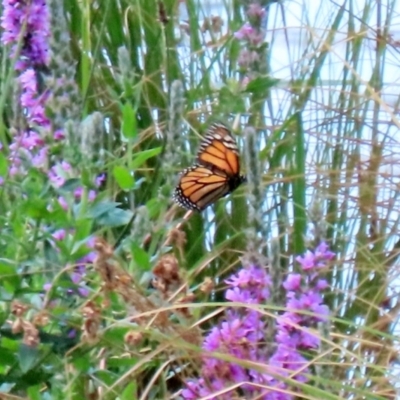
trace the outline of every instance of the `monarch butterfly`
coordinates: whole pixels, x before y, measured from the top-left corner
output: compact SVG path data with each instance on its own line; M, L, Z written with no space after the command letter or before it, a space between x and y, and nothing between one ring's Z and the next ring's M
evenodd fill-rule
M224 125L220 123L214 123L209 129L200 144L196 163L191 167L184 170L181 175L180 180L174 192L174 200L181 206L187 209L201 211L222 197L230 193L246 180L245 176L240 175L240 164L238 148L234 139L229 129Z

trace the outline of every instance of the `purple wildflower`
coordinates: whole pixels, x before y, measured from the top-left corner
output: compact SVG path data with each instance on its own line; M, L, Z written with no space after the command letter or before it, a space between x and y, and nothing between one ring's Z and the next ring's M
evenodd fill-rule
M249 268L240 270L236 275L234 275L229 279L225 281L232 289L227 289L225 297L227 300L247 303L258 303L263 300L267 300L269 297L269 292L268 287L270 287L272 283L270 277L261 269L251 265Z
M254 34L254 29L249 23L245 23L238 31L234 33L234 37L239 40L243 40L249 37Z
M53 238L58 241L62 240L66 237L66 233L65 229L60 229L56 231L52 234L52 236Z
M80 186L74 190L74 197L76 200L80 200L82 197L84 193L84 187ZM89 190L87 194L87 199L91 202L95 200L97 196L97 192L93 190Z
M304 256L300 256L295 259L301 264L304 275L294 274L290 274L285 281L284 287L287 291L287 303L286 307L287 311L277 318L277 325L278 331L276 336L276 340L279 344L277 349L272 359L281 359L284 355L288 353L300 355L299 350L306 349L317 349L321 343L319 337L308 328L314 326L319 322L326 321L329 314L329 310L327 306L323 304L323 300L320 290L327 288L327 281L318 278L317 270L323 266L334 257L334 253L330 252L326 244L323 243L316 248L315 252L307 251ZM301 380L305 380L305 375L302 373L294 375L294 379ZM301 363L292 372L300 371L303 366ZM305 367L304 373L309 372ZM305 365L307 361L305 358L303 364Z
M87 297L90 293L90 292L85 283L86 271L86 266L93 263L96 256L96 253L93 251L89 251L85 256L84 256L77 262L69 276L74 287L67 289L66 292L71 295L77 294L81 297ZM68 233L65 230L62 229L55 231L52 235L56 242L52 242L53 246L57 249L57 242L65 239ZM89 250L92 250L94 247L95 237L91 237L87 240L86 245ZM45 283L43 287L45 291L49 291L53 285L50 283ZM58 290L64 290L63 288Z
M45 168L47 164L48 156L47 158L48 152L48 147L44 147L40 149L39 149L34 156L33 156L31 161L33 166L37 168Z
M97 192L93 190L90 190L88 194L88 200L91 202L95 200L97 196Z
M259 53L253 50L249 50L245 48L240 51L238 59L238 64L241 69L246 70L260 61L260 57Z
M98 188L99 187L105 182L106 178L105 174L100 174L100 175L96 177L95 182L95 186Z
M55 188L60 188L65 184L67 180L75 177L77 173L69 163L65 161L56 164L49 170L48 174L48 178ZM80 186L73 191L73 196L75 200L80 200L84 192L84 187ZM94 201L97 196L97 192L94 190L89 190L87 195L88 201ZM68 209L68 204L66 198L59 198L59 203L64 209ZM95 179L94 185L97 187L100 185L103 180L103 175L101 175Z
M247 14L248 18L252 20L256 19L261 20L266 14L266 9L263 7L258 3L252 3L248 5Z
M75 329L71 329L68 334L67 337L70 338L75 338L77 335L77 330Z
M263 31L255 28L247 22L236 32L234 33L234 37L239 40L247 42L253 46L257 46L261 44L263 42L265 34Z
M318 322L326 321L329 311L323 303L321 291L327 287L327 282L323 279L318 278L318 270L335 256L328 249L324 242L313 252L308 252L302 257L297 258L302 267L303 274L289 274L283 286L287 293L286 311L277 318L275 339L276 347L270 357L271 351L265 344L271 342L266 336L267 321L264 314L260 313L257 309L245 306L247 304L264 304L269 298L271 280L264 269L255 266L245 267L224 282L229 286L225 294L226 300L244 303L243 307L233 307L228 309L222 322L212 328L203 343L203 349L206 353L203 357L203 365L199 379L190 379L181 393L184 399L196 399L207 396L211 399L233 399L239 395L234 389L228 391L229 386L240 383L240 395L245 398L255 397L265 400L293 400L293 395L287 393L289 385L278 377L287 378L306 384L310 373L309 360L301 352L305 350L316 350L320 344L320 339L313 330ZM228 362L212 355L216 352L227 354L239 360L254 361L258 366L257 370L244 367L238 362ZM224 392L217 395L212 395L219 391Z
M26 124L29 128L25 131L15 132L13 142L10 146L10 176L25 172L30 167L45 168L47 163L47 148L43 139L33 129L39 126L44 133L50 129L50 122L45 113L46 94L40 95L38 89L37 70L49 64L49 50L48 41L50 33L49 11L45 0L32 0L28 1L18 0L2 0L3 12L1 19L1 26L3 30L1 40L3 44L11 47L11 57L15 59L15 69L20 73L17 79L21 92L20 99L20 105L26 120ZM19 47L21 52L16 53Z
M32 0L28 1L18 0L3 0L2 4L3 8L3 14L1 18L1 26L3 29L1 40L5 45L11 45L11 56L16 57L17 45L21 39L23 43L16 66L17 70L21 71L31 66L36 66L47 65L49 61L48 41L50 33L49 11L45 0Z
M82 297L87 297L90 293L88 288L83 283L85 274L77 269L76 271L72 272L70 276L71 280L77 287L76 292Z
M42 145L44 142L38 134L38 133L32 130L28 130L14 137L14 141L10 144L9 149L10 150L9 157L11 166L10 169L10 175L12 176L25 171L29 166L44 167L47 161L47 147Z
M241 78L241 87L246 88L247 84L257 76L261 67L265 62L266 56L265 51L264 40L266 35L265 26L265 17L267 13L266 8L261 6L258 2L255 1L250 3L247 9L247 13L248 21L237 31L232 35L238 40L242 42L242 46L238 58L238 64L240 71L243 76Z
M230 308L226 313L226 320L212 329L205 339L203 349L211 355L205 355L201 379L189 381L187 387L182 394L185 399L196 398L214 393L225 388L231 384L239 382L251 382L251 376L246 368L235 362L228 362L211 356L213 352L227 353L234 358L258 362L263 361L258 350L261 342L264 338L264 334L266 327L261 314L256 310L240 307ZM257 304L264 303L269 296L270 279L264 269L253 266L241 270L226 281L229 287L226 293L226 298L232 301L250 304ZM232 399L231 394L218 395L218 398ZM257 389L251 389L246 383L245 387L249 392Z
M333 252L329 251L327 244L323 242L316 248L315 252L307 251L304 256L298 256L296 259L300 264L303 270L307 270L315 268L321 268L325 267L327 261L332 260L335 256Z
M328 283L325 279L318 279L315 283L315 287L318 291L322 291L328 288L329 284Z
M79 187L75 189L73 194L75 198L76 199L80 199L82 196L84 192L84 188L80 186L81 187Z
M59 129L55 131L53 136L56 141L62 140L65 139L65 134L63 130Z
M35 125L43 127L49 128L50 123L49 119L45 116L45 109L44 105L47 99L45 94L40 96L38 94L36 72L31 68L29 68L19 76L19 80L21 91L20 103L24 110L27 119L31 125Z
M67 179L69 179L73 177L72 169L71 165L67 162L65 161L61 161L63 162L55 164L50 170L49 169L48 176L50 180L54 185L57 188L61 187L65 183Z
M65 211L68 210L69 206L68 202L67 201L63 196L59 196L58 198L58 202L59 204Z
M301 281L301 277L302 278L300 274L290 274L287 278L285 282L283 284L284 289L288 290L296 290L300 288Z

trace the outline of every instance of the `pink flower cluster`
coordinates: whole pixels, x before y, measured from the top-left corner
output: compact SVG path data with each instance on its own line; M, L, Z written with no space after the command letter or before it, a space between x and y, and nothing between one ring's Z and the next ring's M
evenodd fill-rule
M247 14L249 21L244 24L238 31L234 33L234 37L244 43L238 58L238 63L242 72L250 72L257 69L257 66L260 61L260 48L263 44L265 36L265 32L262 27L262 22L266 14L266 9L261 6L258 2L256 2L249 5L247 10Z

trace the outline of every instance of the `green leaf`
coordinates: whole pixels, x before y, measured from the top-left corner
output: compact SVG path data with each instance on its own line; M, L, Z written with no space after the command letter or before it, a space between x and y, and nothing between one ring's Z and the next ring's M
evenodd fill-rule
M20 288L21 284L21 278L16 274L12 275L14 276L10 276L1 278L0 297L1 301L10 301L13 297L14 296L16 291Z
M122 166L118 166L114 167L113 172L114 177L120 188L127 191L132 189L134 186L134 179L132 175L128 170L128 169Z
M81 183L82 181L81 185L87 187L91 187L93 182L92 175L90 172L91 171L87 168L83 167L81 170L80 177Z
M123 136L127 139L134 139L137 135L136 117L136 113L130 103L127 103L123 105L122 112L122 130Z
M42 399L41 394L42 385L36 385L32 386L29 386L27 390L29 400L40 400Z
M269 89L274 86L279 82L279 79L272 78L268 76L259 76L248 83L244 92L251 93L263 94L264 93Z
M160 213L163 209L163 203L162 205L158 198L151 198L146 204L146 206L148 210L150 218L154 218L160 214Z
M125 225L131 220L133 213L131 212L133 211L116 208L112 210L111 210L107 213L101 215L96 221L99 225L110 227L115 227L123 225Z
M80 356L73 359L73 364L76 369L81 373L87 373L87 371L89 371L91 367L91 364L89 358L84 356Z
M128 368L132 367L136 364L137 364L139 360L138 359L134 357L126 358L117 357L108 360L107 365L111 368L119 368L123 367Z
M143 165L143 163L149 159L149 158L157 156L161 152L162 148L163 147L157 147L155 148L143 151L135 155L134 154L134 159L132 160L130 164L130 168L134 170Z
M137 391L137 387L136 382L132 381L126 386L121 395L121 400L133 400L137 399L137 395L136 397Z
M48 201L38 198L39 197L33 198L31 197L26 201L21 210L22 212L23 213L29 216L34 219L43 219L47 218L50 214L48 210Z
M225 86L220 89L219 95L219 99L220 109L222 114L227 113L244 113L246 109L244 100L242 95L238 95L231 91L228 87Z
M0 259L0 277L4 278L5 277L14 275L16 271L16 267L14 263L12 261L4 259Z
M6 348L2 347L0 347L0 355L2 362L1 360L0 367L0 373L3 374L8 370L10 366L14 365L16 362L16 357L15 352L11 350Z
M94 375L103 385L108 386L112 386L116 379L116 377L115 373L110 371L104 370L97 370L94 374Z
M82 186L81 180L76 178L72 178L65 181L65 182L60 188L61 191L70 192L72 192L81 186Z
M134 260L136 265L140 270L144 271L148 271L151 269L151 265L149 256L147 252L146 252L140 247L135 243L132 243L131 248L133 260Z
M117 348L124 340L124 338L127 333L130 329L127 325L126 327L120 327L109 329L104 332L103 339L108 342L107 343L115 345Z
M118 208L120 203L114 202L103 202L95 205L89 212L91 218L95 219L95 223L102 225L112 227L123 225L129 222L133 214L131 210L125 210Z
M37 347L29 346L26 345L22 343L19 348L18 354L19 362L20 367L22 372L25 373L32 369L37 363L39 359L40 353Z
M76 222L76 226L75 224L76 231L74 235L74 240L77 241L81 241L86 242L92 230L93 221L89 219L89 217L86 219L81 219L77 221Z
M113 202L109 201L110 202L101 202L97 203L91 208L89 212L89 216L94 219L98 218L102 215L107 213L116 208L121 204L117 202Z
M2 151L0 154L0 177L4 178L7 175L9 167L8 166L8 161L4 153Z

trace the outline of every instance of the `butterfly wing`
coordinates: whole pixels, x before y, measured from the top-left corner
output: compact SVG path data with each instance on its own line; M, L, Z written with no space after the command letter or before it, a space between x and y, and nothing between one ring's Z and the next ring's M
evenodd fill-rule
M220 198L228 194L231 190L229 183L229 178L223 170L214 170L202 165L195 165L183 171L179 183L174 192L174 199L178 204L187 209L201 211L213 203Z
M228 128L224 125L220 123L215 123L210 127L202 141L198 152L197 159L198 164L207 166L216 172L216 169L225 172L229 177L239 176L240 168L239 154L236 142Z
M187 209L201 211L222 197L236 189L239 185L245 181L244 177L240 175L240 164L238 148L234 139L229 129L224 125L220 123L214 123L209 129L201 142L197 157L197 164L185 170L181 175L179 183L174 192L174 200L181 206Z

